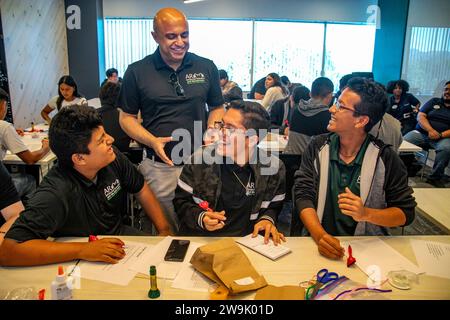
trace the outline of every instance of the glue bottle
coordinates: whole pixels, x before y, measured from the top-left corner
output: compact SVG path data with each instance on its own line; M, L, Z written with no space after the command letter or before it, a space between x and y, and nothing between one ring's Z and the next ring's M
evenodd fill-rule
M58 274L55 279L56 280L52 281L51 288L51 292L52 300L71 300L72 298L72 290L69 286L62 266L58 266Z
M150 266L150 289L148 293L148 297L152 299L154 299L160 297L160 292L158 288L157 287L156 266Z

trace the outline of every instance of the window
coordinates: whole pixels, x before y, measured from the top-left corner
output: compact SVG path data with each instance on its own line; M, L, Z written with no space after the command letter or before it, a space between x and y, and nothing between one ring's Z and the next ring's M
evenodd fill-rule
M230 79L238 83L244 91L250 91L252 83L272 72L288 76L292 82L302 83L309 88L313 80L323 74L334 82L337 90L338 81L345 74L355 71L372 71L372 66L375 32L375 26L369 25L336 24L293 22L241 20L218 20L190 19L190 51L214 61L218 69L226 70ZM106 68L116 67L121 77L130 63L139 60L155 51L157 46L151 35L152 19L128 19L106 18L105 23L105 48Z
M309 87L314 79L320 76L322 61L324 28L324 24L313 23L276 22L260 21L255 22L255 34L254 41L255 45L254 74L253 81L255 82L261 78L272 72L288 76L291 82L299 82Z
M252 38L252 21L216 20L189 20L190 38L190 51L204 57L213 60L218 69L223 69L227 71L229 79L237 83L245 91L250 89L251 60Z
M372 68L376 26L374 25L356 25L334 24L327 24L326 37L326 55L324 67L324 72L325 76L331 79L335 86L335 92L339 87L339 81L342 76L354 72L371 72Z
M157 44L153 39L151 33L153 29L153 19L105 19L105 63L106 69L114 67L118 70L119 76L123 76L129 64L139 60L152 53L156 50Z
M403 72L403 78L409 82L410 86L410 92L416 95L430 97L434 96L441 97L445 82L450 78L450 28L414 27L412 27L409 49L409 53L405 56Z

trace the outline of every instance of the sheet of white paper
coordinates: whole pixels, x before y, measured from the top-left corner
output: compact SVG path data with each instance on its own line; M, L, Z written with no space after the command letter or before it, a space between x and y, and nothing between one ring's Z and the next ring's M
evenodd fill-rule
M239 285L249 285L254 283L254 282L253 278L249 277L244 277L246 278L242 278L240 279L234 280L235 283Z
M209 279L205 276L200 273L193 268L192 265L184 265L179 272L177 276L174 280L172 284L173 288L181 289L191 291L208 292L210 287L215 283Z
M428 275L441 277L446 278L450 278L450 245L437 242L430 241L416 240L410 240L410 241L418 263L421 269Z
M258 235L254 239L250 233L249 235L239 238L236 242L245 246L273 260L275 260L284 255L292 251L291 249L283 245L278 244L276 247L272 240L269 240L269 243L267 244L264 243L264 238L262 235Z
M346 241L342 241L341 244L347 251L348 245L352 245L353 255L356 260L356 264L370 279L376 283L387 279L387 275L390 271L407 270L417 274L421 272L421 271L418 267L380 239L376 237L370 239L366 239Z
M125 249L126 254L125 257L116 264L110 264L99 262L80 261L78 265L80 268L80 276L87 279L96 280L119 285L126 286L135 276L137 272L130 270L130 267L136 263L143 256L152 249L153 246L135 242L127 241Z
M171 280L175 279L178 273L181 269L183 265L189 265L189 262L196 249L202 245L198 243L191 242L183 262L176 262L164 261L164 257L169 247L172 240L177 238L172 237L168 236L162 240L157 244L150 250L143 255L141 259L132 266L131 265L131 270L144 274L148 274L150 265L155 265L157 269L157 273L158 277Z

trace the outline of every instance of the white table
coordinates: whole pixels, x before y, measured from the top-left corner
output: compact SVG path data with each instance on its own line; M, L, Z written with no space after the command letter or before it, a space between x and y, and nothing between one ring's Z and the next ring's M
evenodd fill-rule
M341 275L345 275L355 281L365 284L367 279L366 275L356 267L347 268L344 261L333 261L319 255L316 244L310 237L300 237L298 238L288 238L286 245L292 249L291 253L281 258L275 262L249 249L242 247L255 269L264 276L268 284L279 286L286 285L297 285L303 281L308 280L322 268L327 268ZM127 299L147 300L149 285L148 275L138 275L126 286L114 285L92 280L81 279L81 288L73 291L74 299ZM14 288L34 286L38 290L46 288L46 299L50 298L49 288L57 272L57 264L44 266L16 268L0 268L0 289L9 290ZM403 300L416 299L450 299L450 279L421 275L419 282L412 290L400 290L392 287L388 284L384 284L382 288L393 289L392 293L385 294L391 299L399 299ZM414 254L409 239L418 239L435 241L450 244L450 236L419 236L405 237L390 237L382 238L385 242L414 263L416 263ZM182 299L205 300L209 299L209 293L203 292L195 292L171 288L172 281L158 278L158 288L162 291L159 299L176 300ZM154 244L160 241L161 237L120 237L125 241L136 241ZM218 239L216 238L205 238L183 237L199 243L207 243ZM233 296L232 299L253 299L254 292ZM62 264L66 266L73 265L72 261L71 263Z
M404 153L419 152L423 150L422 148L409 142L405 140L404 139L399 147L399 153Z
M414 188L414 196L417 203L417 207L426 215L426 217L433 221L449 234L450 234L450 188Z
M285 149L288 141L288 137L286 136L275 133L269 132L265 137L258 145L258 147L267 151L276 152L282 153Z
M24 143L30 151L35 151L41 149L42 145L42 139L48 137L48 130L49 126L46 124L39 124L35 125L35 129L43 130L42 132L38 132L34 133L30 132L25 132L25 135L21 138ZM51 167L56 159L56 155L50 150L45 156L34 164L35 165L39 166L39 174L40 180L42 179ZM3 161L4 164L11 165L26 165L16 154L12 154L8 151Z

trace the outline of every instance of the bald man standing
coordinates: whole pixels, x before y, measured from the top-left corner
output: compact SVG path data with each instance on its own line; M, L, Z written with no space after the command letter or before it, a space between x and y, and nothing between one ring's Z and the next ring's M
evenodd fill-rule
M128 135L145 146L147 158L140 164L139 169L161 203L167 218L174 232L178 232L178 219L174 211L172 201L182 167L181 158L185 158L191 154L171 154L178 141L172 141L172 135L175 129L186 129L191 135L191 148L190 153L194 152L194 121L202 121L202 131L214 127L214 122L221 120L224 113L223 100L217 67L212 61L189 52L189 29L187 19L182 12L174 8L162 8L154 17L152 36L159 46L154 53L130 65L124 75L119 101L121 126ZM150 232L152 227L145 214L140 216L143 231ZM136 117L140 110L143 120L142 126ZM202 137L196 137L197 141L202 141Z

